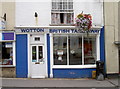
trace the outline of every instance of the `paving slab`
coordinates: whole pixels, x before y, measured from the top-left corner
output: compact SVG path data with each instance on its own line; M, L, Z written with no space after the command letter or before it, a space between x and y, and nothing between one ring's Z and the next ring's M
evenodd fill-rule
M21 78L3 78L2 81L2 87L116 87L114 83L112 83L106 79L103 81L98 81L95 79L37 79ZM117 83L117 80L114 80L115 83Z

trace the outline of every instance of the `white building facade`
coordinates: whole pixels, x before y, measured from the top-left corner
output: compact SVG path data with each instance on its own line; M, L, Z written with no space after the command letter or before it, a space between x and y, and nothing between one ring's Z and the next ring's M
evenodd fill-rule
M47 77L60 78L73 78L88 77L92 77L92 72L97 70L96 69L96 61L102 60L101 61L105 62L104 47L104 33L103 12L103 2L94 0L90 1L91 2L84 1L84 2L77 0L46 0L38 2L16 2L16 23L15 27L16 37L16 76L19 77L43 78ZM81 30L75 26L75 19L79 13L87 14L91 14L92 18L92 26L91 30L87 33L87 32Z

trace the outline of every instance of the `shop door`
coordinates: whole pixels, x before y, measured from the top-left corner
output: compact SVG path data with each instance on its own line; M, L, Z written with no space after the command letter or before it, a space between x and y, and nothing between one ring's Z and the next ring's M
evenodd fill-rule
M31 68L32 66L31 73L31 77L34 78L45 78L46 70L45 63L46 65L44 57L44 45L31 45Z

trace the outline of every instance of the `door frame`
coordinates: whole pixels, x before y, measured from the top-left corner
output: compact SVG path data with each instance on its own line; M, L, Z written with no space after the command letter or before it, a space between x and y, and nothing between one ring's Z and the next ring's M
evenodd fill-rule
M44 59L46 60L45 64L46 68L46 72L45 77L49 78L48 77L48 67L47 63L48 65L47 54L47 34L46 33L42 34L38 33L40 34L36 33L33 33L35 34L32 33L32 35L44 35L44 40L45 38L44 45L42 44L36 44L39 45L43 45L44 47ZM31 45L37 45L35 44L31 44L30 40L30 36L31 34L27 34L28 41L27 39L28 43L28 78L32 77L31 76Z

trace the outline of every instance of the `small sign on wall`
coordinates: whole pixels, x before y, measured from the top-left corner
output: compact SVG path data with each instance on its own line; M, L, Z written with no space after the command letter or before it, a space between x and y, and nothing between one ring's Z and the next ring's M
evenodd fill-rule
M15 40L14 37L14 33L12 32L10 33L2 33L2 40Z
M0 27L1 31L2 29L6 29L6 21L0 20Z

